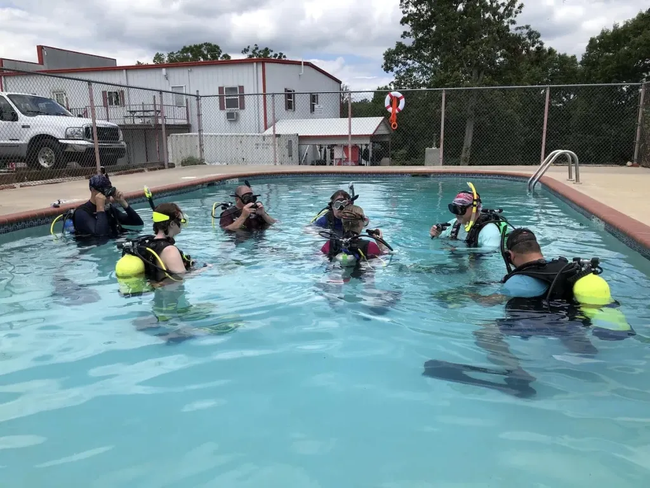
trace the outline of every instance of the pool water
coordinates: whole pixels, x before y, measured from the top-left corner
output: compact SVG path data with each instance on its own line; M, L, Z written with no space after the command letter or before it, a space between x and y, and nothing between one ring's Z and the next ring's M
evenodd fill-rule
M502 392L422 376L424 362L433 359L493 367L475 341L473 330L505 315L503 306L451 306L434 295L477 281L498 281L506 272L499 254L476 259L450 254L442 241L428 238L429 225L451 218L445 206L459 190L467 189L466 180L429 177L362 178L354 186L372 228L379 227L396 252L360 277L342 283L341 270L329 264L318 251L324 240L306 226L335 190L348 187L348 176L249 180L278 224L259 236L238 240L211 225L212 203L229 199L236 182L156 201L177 201L191 222L177 239L178 246L194 258L214 265L178 286L132 297L120 296L113 268L120 254L114 242L98 247L79 247L72 241L52 238L45 227L3 236L0 246L0 480L7 487L398 487L495 486L620 488L646 486L650 475L649 262L545 191L529 198L524 183L498 180L474 180L486 206L502 208L513 224L534 229L547 256L600 256L605 276L637 336L621 341L591 340L600 352L591 358L571 353L555 337L509 338L508 343L526 370L535 377L533 398L519 398ZM194 328L199 336L182 342L167 342L159 334ZM147 225L144 232L150 233L151 211L146 205L136 205ZM496 292L496 285L487 284L482 293Z

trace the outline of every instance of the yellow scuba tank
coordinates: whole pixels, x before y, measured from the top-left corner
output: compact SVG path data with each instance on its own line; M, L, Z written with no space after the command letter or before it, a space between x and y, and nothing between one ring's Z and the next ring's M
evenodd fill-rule
M115 267L115 271L118 283L120 294L127 296L141 294L152 289L149 283L145 276L145 265L142 259L132 254L125 253L117 262Z
M574 299L580 304L580 309L584 316L590 320L595 337L605 340L620 340L636 334L622 312L617 308L617 304L612 297L609 285L601 276L591 273L578 280L573 286Z

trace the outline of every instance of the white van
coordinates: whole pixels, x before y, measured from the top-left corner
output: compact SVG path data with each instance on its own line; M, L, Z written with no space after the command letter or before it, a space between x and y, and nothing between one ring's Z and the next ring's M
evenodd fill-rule
M0 92L0 161L10 162L25 161L29 166L40 169L51 169L65 167L68 162L75 161L82 165L95 165L95 158L92 123L91 119L76 117L52 99L29 94ZM101 164L105 166L115 165L119 159L126 155L126 144L121 130L116 124L105 121L97 121L97 134Z

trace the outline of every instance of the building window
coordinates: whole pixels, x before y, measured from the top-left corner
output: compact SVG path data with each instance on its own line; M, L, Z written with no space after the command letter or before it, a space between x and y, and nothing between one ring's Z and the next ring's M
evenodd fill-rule
M120 92L116 91L108 91L107 93L107 97L108 105L111 106L120 106L122 105L120 97Z
M285 89L285 110L288 111L295 111L295 90Z
M185 105L185 86L171 86L171 91L176 93L173 96L173 102L174 106L180 107L184 107Z
M64 107L66 107L67 106L66 101L66 95L64 91L53 91L52 96L53 94L53 99L60 105Z
M318 94L311 94L310 97L310 112L313 113L314 113L318 104Z
M288 158L293 158L293 147L292 140L288 140L287 142Z
M225 109L240 109L239 98L239 94L238 87L225 87Z
M219 100L219 110L244 110L245 104L244 86L218 86Z

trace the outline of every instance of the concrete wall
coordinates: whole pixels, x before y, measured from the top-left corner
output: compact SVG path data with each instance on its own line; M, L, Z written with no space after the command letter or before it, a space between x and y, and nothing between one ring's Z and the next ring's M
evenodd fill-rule
M266 136L259 134L205 134L204 135L204 152L206 164L243 165L274 165L273 144L273 136ZM199 150L198 133L178 134L169 136L169 161L178 165L187 157L199 158ZM299 161L298 135L282 135L276 137L276 155L278 164L287 165L297 165Z

